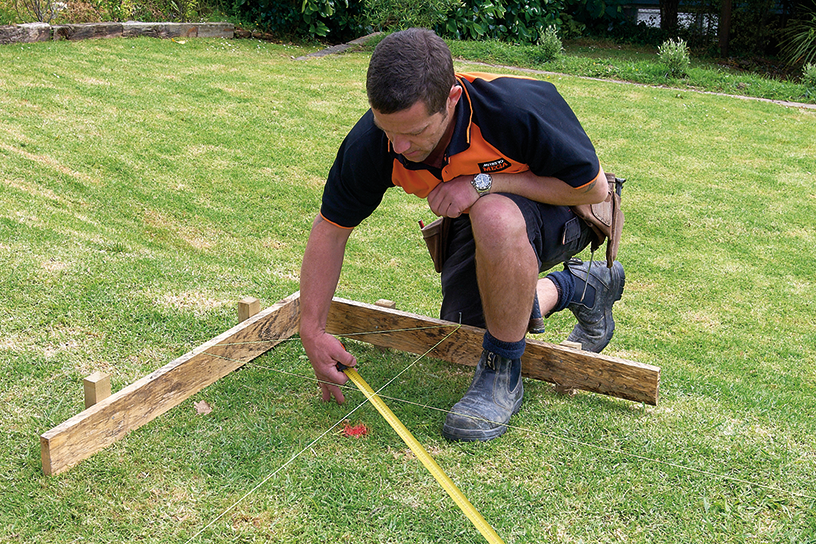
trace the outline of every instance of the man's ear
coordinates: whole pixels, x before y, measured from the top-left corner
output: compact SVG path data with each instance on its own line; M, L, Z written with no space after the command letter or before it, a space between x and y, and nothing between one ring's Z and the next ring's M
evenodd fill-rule
M462 87L458 85L453 85L449 93L450 108L455 107L462 95L463 91Z

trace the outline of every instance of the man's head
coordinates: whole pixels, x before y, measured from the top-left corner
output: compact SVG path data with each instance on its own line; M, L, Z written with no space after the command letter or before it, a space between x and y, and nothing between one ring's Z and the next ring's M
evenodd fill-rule
M369 102L372 108L384 114L395 113L409 108L419 101L424 102L429 114L444 112L451 88L455 83L453 64L451 54L445 42L430 30L415 28L390 34L378 44L373 54L368 68L366 85Z
M427 29L410 29L389 35L376 47L369 66L367 80L367 91L375 122L391 141L393 150L412 162L437 161L450 138L454 110L463 90L456 83L450 51L444 41Z

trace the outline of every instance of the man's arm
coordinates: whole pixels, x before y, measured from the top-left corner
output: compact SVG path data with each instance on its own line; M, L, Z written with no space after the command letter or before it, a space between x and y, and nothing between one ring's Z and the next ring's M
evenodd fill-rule
M575 188L556 178L537 176L530 171L512 174L494 173L491 193L507 193L516 194L537 202L560 206L569 206L599 203L607 197L608 189L605 174L602 169L595 180L579 188ZM448 182L439 184L428 196L429 207L438 216L457 217L469 209L479 196L471 184L472 176L461 176Z
M347 366L356 366L356 359L346 351L340 341L325 332L329 310L341 272L346 243L352 230L339 227L328 222L319 215L314 221L302 262L300 281L300 295L301 307L300 334L302 342L320 384L323 401L329 401L333 396L340 405L344 402L344 397L339 387L333 384L344 384L348 378L336 368L337 361Z
M494 176L491 192L505 192L519 195L538 202L560 206L570 206L599 203L604 201L608 193L608 185L604 171L601 168L596 178L582 187L574 188L557 178L537 176L529 171L518 174L498 174Z

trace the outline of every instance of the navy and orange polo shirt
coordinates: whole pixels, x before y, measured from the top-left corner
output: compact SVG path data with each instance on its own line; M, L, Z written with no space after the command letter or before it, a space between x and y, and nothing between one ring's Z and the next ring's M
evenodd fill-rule
M384 132L375 126L371 110L364 114L342 143L325 185L320 213L325 220L342 227L352 228L358 225L378 207L386 190L392 187L401 187L405 192L424 198L438 184L460 176L481 173L517 173L529 170L540 176L553 176L577 188L592 182L600 173L599 161L593 146L572 110L551 83L520 77L471 73L457 75L457 81L464 89L455 111L455 128L441 168L411 162L393 151Z

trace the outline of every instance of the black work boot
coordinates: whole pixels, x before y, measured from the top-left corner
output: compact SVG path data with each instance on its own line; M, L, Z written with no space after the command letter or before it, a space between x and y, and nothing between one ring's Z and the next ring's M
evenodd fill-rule
M523 395L523 385L521 375L521 359L510 360L490 351L484 350L477 365L474 377L470 387L462 399L455 405L447 416L442 431L443 435L450 440L459 441L486 441L498 437L506 431L509 420L521 407Z
M608 268L605 261L592 262L590 268L590 263L571 259L566 265L566 269L574 276L575 292L580 293L584 291L585 282L596 291L590 306L583 302L572 302L567 306L575 316L578 322L568 337L568 341L579 342L584 350L599 353L607 346L613 335L615 326L612 311L613 304L621 298L625 283L625 276L623 267L620 262L614 260L612 268Z
M545 332L545 325L540 308L537 293L534 298L534 305L528 325L527 332L531 334L541 334Z

